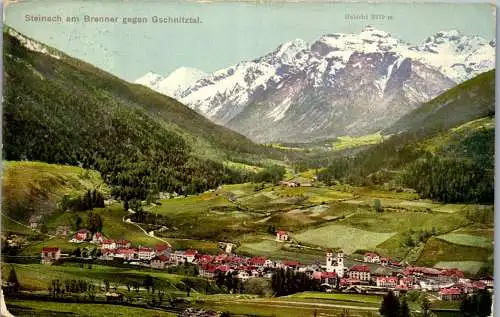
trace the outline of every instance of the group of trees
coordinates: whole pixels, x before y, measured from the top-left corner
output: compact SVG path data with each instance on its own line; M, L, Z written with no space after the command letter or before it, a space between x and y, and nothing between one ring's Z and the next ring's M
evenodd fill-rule
M392 291L389 291L383 298L379 311L380 315L387 317L410 317L410 309L405 295L400 298L396 297ZM421 308L423 312L423 317L430 317L430 303L428 299L424 297L421 303Z
M63 280L55 279L50 281L48 288L49 293L52 298L58 298L66 296L75 295L79 295L83 294L83 299L87 298L92 301L95 299L97 288L93 283L85 280Z
M174 274L190 276L198 276L199 274L199 270L198 265L186 262L183 263L175 266L169 266L166 271L170 274Z
M90 212L86 214L88 215L87 216L85 224L83 220L78 214L74 214L71 219L70 222L72 230L76 231L80 229L85 228L92 232L92 233L101 232L103 228L103 221L99 213Z
M438 230L434 227L429 231L430 230L420 230L416 231L412 229L411 229L407 232L404 233L404 237L402 241L402 246L407 247L413 247L417 246L420 242L425 243L430 237L434 236L439 235L439 234Z
M460 310L462 314L466 317L485 317L490 316L491 312L492 300L492 295L488 291L484 290L477 293L470 297L468 296L463 299L460 306Z
M60 209L64 211L70 210L71 211L84 211L91 210L94 208L105 208L104 199L104 195L100 192L95 189L93 191L89 190L81 196L75 198L71 198L67 195L63 196L63 197L60 203Z
M310 277L306 274L302 272L295 272L291 270L279 269L273 273L271 280L271 287L273 291L276 296L284 296L299 292L308 291L316 291L320 290L320 282L317 280Z
M275 185L279 183L283 178L286 172L286 171L285 167L277 165L272 165L267 167L266 167L262 170L256 174L251 177L251 180L256 183L262 183L266 182L275 184Z
M485 168L485 166L477 162L459 158L446 158L435 156L427 156L412 163L405 169L401 176L401 181L403 185L414 189L423 197L447 203L459 203L463 202L476 203L486 203L491 202L494 194L494 170Z

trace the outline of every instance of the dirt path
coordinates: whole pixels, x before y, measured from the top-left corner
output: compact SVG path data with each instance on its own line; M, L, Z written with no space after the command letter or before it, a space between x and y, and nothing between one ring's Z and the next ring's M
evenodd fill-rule
M170 248L171 246L171 245L168 241L154 235L154 231L149 232L149 233L138 224L134 222L132 222L129 218L127 219L126 220L124 216L122 219L122 220L124 223L128 223L133 225L139 228L146 236L154 238L160 241L166 243Z

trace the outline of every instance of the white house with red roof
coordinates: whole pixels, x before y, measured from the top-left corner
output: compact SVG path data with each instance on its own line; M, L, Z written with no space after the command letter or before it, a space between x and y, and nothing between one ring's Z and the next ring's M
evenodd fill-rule
M364 256L363 261L369 263L380 263L380 256L377 254L372 252L368 252L364 254Z
M462 296L462 291L459 289L461 288L453 287L451 288L441 288L439 294L440 300L445 301L459 300Z
M317 271L312 274L312 278L318 280L320 280L321 284L327 284L332 286L336 286L337 282L338 276L336 272L323 272Z
M100 232L97 232L93 234L91 243L97 244L101 244L105 239L104 235Z
M137 254L139 259L142 260L150 260L155 256L155 252L152 248L146 247L138 247L137 250Z
M282 230L278 230L276 233L276 240L281 242L286 241L289 239L289 235L288 232Z
M156 244L155 249L155 254L158 256L164 255L167 256L170 254L171 250L170 246L166 244Z
M114 240L106 239L102 242L101 246L101 250L113 250L117 248L116 243Z
M81 243L91 238L91 232L87 229L79 229L74 235L70 242L75 243Z
M49 264L49 265L58 260L61 258L61 249L57 247L43 247L41 251L41 264Z
M158 255L160 256L157 256L152 259L151 258L150 267L153 268L160 269L164 269L169 263L170 260L168 256L162 255Z
M349 278L353 279L357 279L361 281L370 281L371 276L369 267L365 265L353 265L355 266L351 267L348 273Z
M120 248L114 250L114 257L117 258L122 258L129 261L130 260L136 259L138 254L135 249L131 248Z
M187 262L189 263L193 263L195 260L195 258L198 253L198 251L197 250L189 249L184 252L184 256Z
M216 271L217 265L208 263L207 264L203 264L201 266L200 264L199 271L200 276L204 277L211 278L215 277L215 273Z
M394 288L398 285L398 278L393 276L388 276L390 277L377 277L376 280L376 285L377 287Z

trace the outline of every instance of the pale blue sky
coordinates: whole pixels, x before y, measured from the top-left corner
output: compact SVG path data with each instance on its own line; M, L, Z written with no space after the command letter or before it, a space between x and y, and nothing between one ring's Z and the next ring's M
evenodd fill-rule
M370 24L410 43L418 44L427 37L441 30L457 29L466 34L477 34L489 39L495 38L495 24L492 6L487 4L425 4L408 3L404 4L318 3L279 3L269 4L235 3L202 3L143 1L77 1L45 0L16 3L9 6L6 11L6 24L29 36L131 81L150 71L165 75L181 66L195 67L208 72L245 60L253 59L271 51L283 42L299 38L312 42L324 34L340 32L358 32L366 25ZM29 23L24 19L25 14L38 15L50 15L59 14L63 16L76 15L83 19L83 15L102 16L132 16L147 17L150 22L142 25L107 24ZM152 24L151 19L152 15L165 16L200 16L203 24ZM392 21L346 21L343 16L347 13L377 13L394 16Z

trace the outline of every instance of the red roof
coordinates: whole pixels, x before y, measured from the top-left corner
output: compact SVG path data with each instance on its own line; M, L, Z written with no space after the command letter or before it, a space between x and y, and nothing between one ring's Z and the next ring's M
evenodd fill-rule
M440 274L442 275L449 276L453 276L460 277L460 278L464 277L464 273L460 270L456 268L452 268L454 269L445 269L441 270Z
M358 279L344 278L342 280L341 278L340 284L344 285L349 284L358 284L362 282Z
M278 230L277 233L277 235L287 235L288 233L287 232L282 230Z
M82 229L78 230L78 233L88 233L89 231L90 230L83 228L85 229Z
M484 282L480 281L475 281L472 283L472 287L478 289L484 289L486 288L486 284Z
M56 252L60 251L60 248L54 247L43 247L42 250L42 252Z
M131 248L120 248L122 249L117 249L115 253L118 254L134 254L135 252L135 250Z
M370 272L370 270L368 266L364 265L354 265L350 270L350 271L361 272Z
M170 247L168 245L164 244L156 244L155 249L156 251L161 252L166 250Z
M190 249L184 252L184 256L194 256L199 252L196 250Z
M392 282L397 283L397 277L377 277L377 281L391 282L392 284Z
M263 265L265 263L266 259L266 257L254 257L248 260L248 264L253 265Z
M211 264L207 264L202 266L203 270L210 273L214 273L216 271L217 267L216 265Z
M198 262L201 263L208 263L212 261L213 260L213 256L209 255L205 255L203 254L198 256Z
M366 252L364 256L371 257L376 257L379 255L377 254L372 252L368 252L367 254Z
M230 267L227 265L221 265L216 267L216 271L219 270L217 271L225 272L229 271Z
M151 248L147 247L140 247L136 250L138 250L138 252L152 252L153 250Z
M428 275L437 275L441 274L441 271L433 268L421 267L407 267L405 270L404 274L407 275L413 273L420 273Z
M285 260L284 262L283 260L283 265L289 266L292 267L298 266L301 264L297 261L293 261Z
M127 240L118 240L117 239L116 244L125 245L129 243L129 241Z
M160 255L162 256L158 256L153 259L153 260L158 261L167 262L169 261L169 257L165 256L166 255Z
M337 276L336 272L322 272L321 277L322 278L333 278L337 277Z
M443 295L459 295L461 294L461 290L458 288L444 288L440 289L440 294Z
M115 242L114 240L106 239L108 240L103 240L103 244L111 244Z

